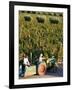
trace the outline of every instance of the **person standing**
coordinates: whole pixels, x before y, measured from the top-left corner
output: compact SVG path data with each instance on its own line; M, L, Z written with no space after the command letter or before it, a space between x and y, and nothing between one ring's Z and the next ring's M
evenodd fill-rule
M29 63L28 57L25 53L24 55L23 64L26 66L30 66L30 61Z
M43 57L43 54L41 52L39 59L39 63L40 63L47 58Z
M27 69L25 68L30 66L30 62L29 62L27 54L24 54L23 64L24 68L23 72L24 70L24 76L26 71L26 70Z

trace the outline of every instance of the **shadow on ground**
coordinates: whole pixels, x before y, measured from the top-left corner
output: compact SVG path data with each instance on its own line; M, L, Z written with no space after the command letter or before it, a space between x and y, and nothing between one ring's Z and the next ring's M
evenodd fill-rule
M60 67L55 67L47 70L47 71L46 75L50 75L59 77L63 77L63 67L59 66Z

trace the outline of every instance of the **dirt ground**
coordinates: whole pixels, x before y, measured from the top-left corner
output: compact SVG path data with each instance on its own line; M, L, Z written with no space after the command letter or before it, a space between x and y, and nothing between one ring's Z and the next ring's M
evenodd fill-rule
M21 79L25 79L38 78L48 78L59 77L63 77L63 66L61 65L57 66L59 67L55 67L47 70L45 75L41 76L37 75L33 75L28 77L24 77Z

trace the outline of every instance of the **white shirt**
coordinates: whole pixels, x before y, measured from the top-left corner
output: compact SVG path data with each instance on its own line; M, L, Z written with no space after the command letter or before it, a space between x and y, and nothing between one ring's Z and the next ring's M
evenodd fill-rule
M24 58L24 62L22 62L26 65L30 65L29 60L28 62L28 58Z
M42 62L43 59L41 55L39 58L39 62Z

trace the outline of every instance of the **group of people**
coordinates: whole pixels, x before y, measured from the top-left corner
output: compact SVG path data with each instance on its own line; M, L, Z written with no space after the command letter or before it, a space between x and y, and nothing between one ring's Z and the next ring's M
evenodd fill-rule
M25 54L24 53L23 65L22 63L19 67L19 76L23 77L26 70L26 66L27 67L31 66L31 63L30 63L27 55ZM41 53L38 59L38 63L40 63L46 58L44 58L42 53Z
M31 65L28 59L28 56L26 55L24 55L23 64L26 66L30 66ZM40 63L46 58L44 58L42 53L41 53L38 60L39 60L39 64Z

